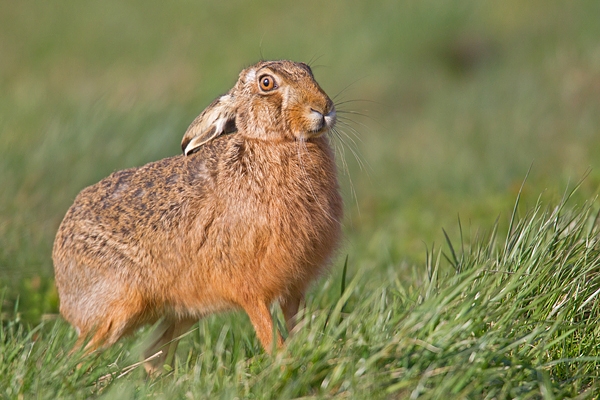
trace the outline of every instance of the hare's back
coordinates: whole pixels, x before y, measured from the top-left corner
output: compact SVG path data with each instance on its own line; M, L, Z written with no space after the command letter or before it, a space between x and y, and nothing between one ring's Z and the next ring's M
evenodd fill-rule
M210 189L210 161L197 157L176 156L147 164L141 167L119 171L80 192L63 220L56 237L54 253L56 258L66 253L83 255L93 259L115 257L134 262L136 257L143 257L146 252L152 249L158 249L181 229L186 229L180 224L191 223L185 214L191 212L202 212L206 191Z

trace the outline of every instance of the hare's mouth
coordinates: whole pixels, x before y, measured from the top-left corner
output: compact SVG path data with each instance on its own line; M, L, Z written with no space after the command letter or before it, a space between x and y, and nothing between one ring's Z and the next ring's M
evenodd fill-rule
M328 131L333 128L336 122L336 112L334 108L326 114L324 114L317 110L311 108L310 113L308 117L309 123L309 129L307 129L307 137L316 137L320 136Z

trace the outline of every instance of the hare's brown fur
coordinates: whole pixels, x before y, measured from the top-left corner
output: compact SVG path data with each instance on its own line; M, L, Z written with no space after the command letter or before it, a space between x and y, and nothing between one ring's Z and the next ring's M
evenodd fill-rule
M325 121L325 115L335 115L332 103L314 81L309 68L303 64L282 61L273 63L260 63L243 71L234 89L216 101L190 126L182 143L186 154L165 159L140 167L117 172L80 193L64 218L56 237L53 255L62 315L79 330L80 342L89 337L88 350L109 345L142 325L164 318L159 334L148 355L179 335L196 320L210 313L237 308L246 310L264 348L271 349L273 327L268 305L279 299L290 329L306 288L326 267L339 240L342 210L333 155L327 137L322 135L335 122ZM260 71L266 71L286 93L275 90L262 92L255 82ZM153 369L165 360L165 355L148 368Z

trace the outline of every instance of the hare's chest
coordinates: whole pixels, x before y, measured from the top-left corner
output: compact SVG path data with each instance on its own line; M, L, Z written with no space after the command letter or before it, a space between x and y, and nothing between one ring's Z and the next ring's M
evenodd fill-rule
M227 193L222 197L224 226L241 227L245 242L270 242L280 238L286 238L297 247L305 246L310 248L314 242L322 242L320 235L331 235L333 231L338 229L341 218L341 201L338 191L335 164L329 153L313 144L308 144L299 155L298 149L292 145L287 147L274 148L269 152L247 146L242 156L231 163L229 172L221 187L226 187Z

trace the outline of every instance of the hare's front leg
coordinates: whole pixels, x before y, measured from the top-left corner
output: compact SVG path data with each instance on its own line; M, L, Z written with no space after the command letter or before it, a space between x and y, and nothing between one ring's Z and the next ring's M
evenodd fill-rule
M283 344L283 340L279 332L273 332L273 321L268 304L264 301L254 301L242 305L242 307L248 315L255 329L257 336L266 352L272 353L273 347L273 340L275 335L276 344L279 349Z
M174 366L175 354L179 341L179 337L184 333L189 330L196 321L192 319L176 320L165 318L158 326L152 334L151 341L144 353L144 358L147 359L155 355L160 352L160 354L150 360L145 362L144 366L148 374L152 375L161 373L164 365Z

